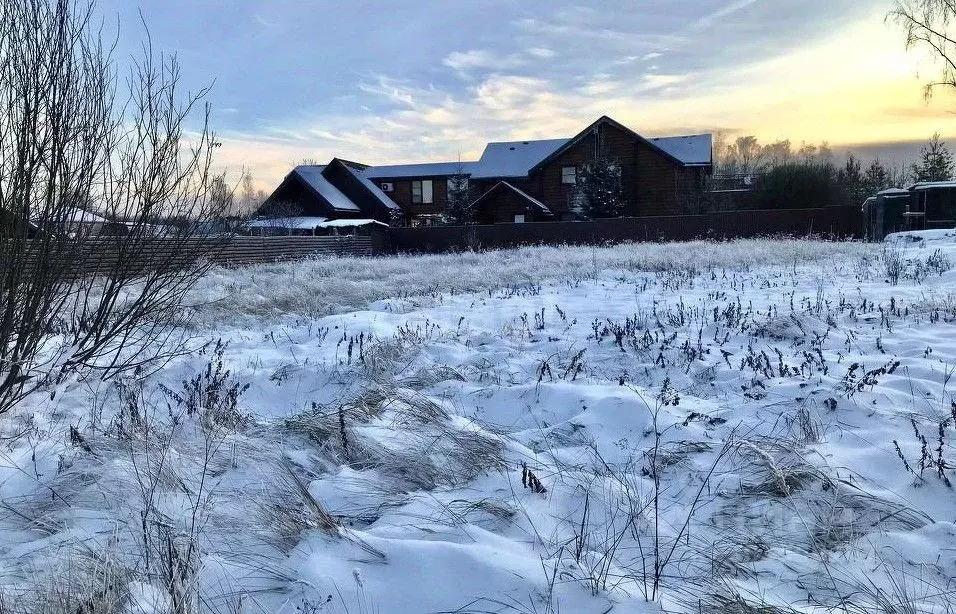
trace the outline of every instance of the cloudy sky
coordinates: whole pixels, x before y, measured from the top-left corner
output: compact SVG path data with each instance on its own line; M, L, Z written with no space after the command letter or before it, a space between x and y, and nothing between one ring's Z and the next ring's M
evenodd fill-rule
M956 136L956 100L939 95L925 103L920 84L935 73L927 57L904 51L901 30L883 21L891 2L882 0L610 0L570 2L563 0L390 1L386 0L99 0L101 11L119 14L123 52L130 50L142 33L139 10L149 26L154 47L176 52L183 63L186 83L194 88L216 80L210 98L223 146L219 161L233 169L249 168L262 188L271 188L298 160L340 157L371 163L474 159L488 140L570 136L604 113L649 136L715 131L757 135L761 140L826 141L835 146L866 145L878 153L885 144L925 140L935 131Z

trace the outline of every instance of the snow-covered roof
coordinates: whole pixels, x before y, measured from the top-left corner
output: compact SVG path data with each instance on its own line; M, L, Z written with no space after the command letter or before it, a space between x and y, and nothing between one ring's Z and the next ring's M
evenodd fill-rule
M474 162L441 162L433 163L376 166L368 168L363 173L365 177L376 179L388 179L413 178L435 176L449 176L459 174L471 174L478 163Z
M294 217L260 218L249 221L248 226L252 228L275 228L290 229L311 230L327 222L327 218L323 217L296 216Z
M70 215L70 221L77 223L105 223L109 220L101 216L89 211L81 209L74 209Z
M295 172L313 189L327 201L335 209L345 211L358 211L359 207L354 203L332 184L321 174L326 166L312 165L300 165L295 168Z
M706 134L694 135L656 138L648 139L651 143L686 165L712 165L712 134Z
M531 169L558 149L567 143L569 139L549 139L543 140L505 142L494 142L487 145L471 176L476 179L526 177Z
M945 188L956 188L956 181L936 181L934 182L925 182L917 183L910 187L910 190L923 190Z
M370 167L363 172L366 177L377 179L395 179L437 176L450 176L462 173L478 179L525 177L534 166L566 143L568 139L541 140L488 143L480 159L475 162L444 162Z
M574 140L569 138L498 142L492 142L487 144L478 162L446 162L379 166L371 167L362 172L366 177L379 180L450 176L460 173L469 175L475 179L502 179L527 177L531 170ZM703 166L712 164L712 134L699 134L695 135L653 138L647 141L678 162L688 166ZM574 139L582 138L583 133Z
M381 190L378 185L371 181L364 172L349 165L343 163L343 166L366 187L373 196L384 206L389 209L400 210L400 207Z
M388 227L388 224L372 219L338 219L336 220L331 220L320 223L319 227L323 228L346 227L354 227L372 225L379 225L384 227Z
M877 196L901 196L906 195L907 197L910 193L908 190L899 188L888 188L877 193Z
M108 223L107 219L97 214L81 208L71 208L60 212L56 212L52 217L57 221L64 221L68 223L82 223L86 224L101 223ZM41 215L32 215L30 219L34 222L41 222L42 213Z

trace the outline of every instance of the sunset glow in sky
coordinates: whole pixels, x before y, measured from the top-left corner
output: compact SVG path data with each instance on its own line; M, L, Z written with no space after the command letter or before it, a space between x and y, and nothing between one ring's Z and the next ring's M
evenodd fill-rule
M795 143L828 141L832 146L926 140L933 132L956 136L956 98L942 92L926 103L921 86L936 73L932 62L923 53L905 51L902 30L883 20L892 3L875 0L610 0L586 2L493 0L463 3L422 0L413 3L363 0L345 3L322 0L144 0L140 3L156 47L179 52L190 87L216 80L210 99L223 145L219 162L233 169L249 168L262 188L272 188L294 163L308 157L324 161L335 155L372 164L475 158L488 140L570 136L604 113L649 136L711 131L756 135L763 141L788 138ZM124 40L136 44L138 7L128 0L104 0L99 5L105 12L119 11Z

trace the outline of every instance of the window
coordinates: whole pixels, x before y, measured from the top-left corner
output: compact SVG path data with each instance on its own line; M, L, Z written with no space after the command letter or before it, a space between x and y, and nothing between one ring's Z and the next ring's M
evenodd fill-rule
M514 223L524 223L525 221L525 215L523 214L516 214L514 217Z
M433 180L421 180L419 181L412 181L412 202L416 204L429 204L433 203Z
M577 169L573 166L566 166L561 168L561 184L572 185L576 184L576 174Z

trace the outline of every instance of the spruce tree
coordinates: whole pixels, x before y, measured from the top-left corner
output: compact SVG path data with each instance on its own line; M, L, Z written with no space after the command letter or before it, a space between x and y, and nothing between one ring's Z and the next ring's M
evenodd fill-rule
M867 168L864 174L863 181L863 189L867 197L872 196L885 189L893 187L893 182L890 172L879 160L875 160Z
M473 223L475 218L475 212L469 184L469 177L464 171L463 166L459 163L456 173L448 178L447 196L446 217L449 222L455 225L465 225Z
M849 204L855 204L864 200L868 195L864 186L864 176L861 163L855 156L849 154L843 167L837 173L837 179L844 188Z
M939 133L935 133L926 146L921 149L919 163L913 165L912 170L913 180L917 182L946 181L953 177L953 155L941 140Z
M622 215L624 207L624 196L623 183L620 163L607 155L600 147L594 157L583 164L577 175L577 191L581 205L581 213L588 218L600 218L617 217Z

